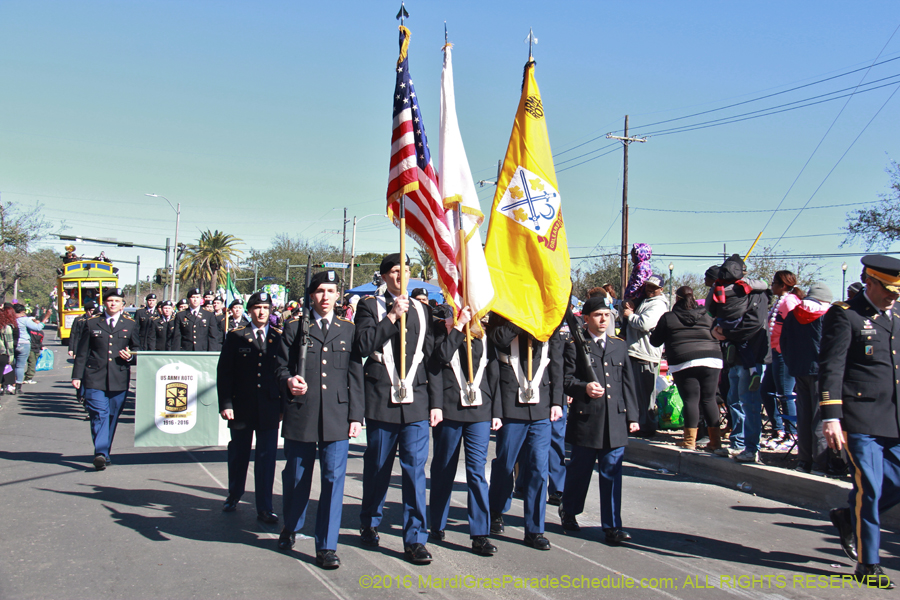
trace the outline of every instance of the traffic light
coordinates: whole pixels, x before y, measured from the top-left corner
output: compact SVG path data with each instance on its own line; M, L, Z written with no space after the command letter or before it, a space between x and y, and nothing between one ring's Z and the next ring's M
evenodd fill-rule
M155 270L154 282L158 285L169 285L169 274L166 268L159 268Z

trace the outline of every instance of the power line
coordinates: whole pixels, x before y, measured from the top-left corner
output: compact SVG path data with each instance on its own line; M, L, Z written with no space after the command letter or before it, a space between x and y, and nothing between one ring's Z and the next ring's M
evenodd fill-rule
M780 208L772 209L742 210L688 210L633 207L634 211L673 213L696 214L735 214L758 213L781 212L811 210L865 205L877 203L877 201L870 201L866 202L827 205L812 207Z

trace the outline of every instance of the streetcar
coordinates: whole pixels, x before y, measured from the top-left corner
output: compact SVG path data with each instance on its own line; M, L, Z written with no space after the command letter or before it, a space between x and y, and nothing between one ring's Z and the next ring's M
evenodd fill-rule
M102 305L103 294L106 290L118 287L118 280L117 271L110 262L98 260L76 259L63 265L57 281L59 337L64 342L68 340L73 322L78 316L84 314L83 304L89 300L93 301L98 307Z

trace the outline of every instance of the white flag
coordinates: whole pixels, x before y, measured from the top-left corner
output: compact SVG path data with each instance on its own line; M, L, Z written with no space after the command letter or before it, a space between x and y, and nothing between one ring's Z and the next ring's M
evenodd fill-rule
M465 280L457 283L457 294L448 295L447 300L453 307L455 318L464 306L468 305L475 315L470 326L475 337L481 337L483 332L478 321L489 311L494 299L494 291L486 261L478 228L484 221L459 129L455 105L451 52L451 44L444 46L444 62L442 75L439 179L441 196L445 207L453 212L456 234L452 242L457 258L457 274L465 273ZM463 232L466 240L464 247L465 265L460 262L462 246L459 231Z

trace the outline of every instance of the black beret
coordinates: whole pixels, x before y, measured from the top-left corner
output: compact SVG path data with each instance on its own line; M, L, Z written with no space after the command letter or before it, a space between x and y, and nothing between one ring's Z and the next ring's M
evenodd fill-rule
M611 306L608 304L605 296L595 296L586 300L582 308L582 315L587 316L599 310L611 310Z
M428 295L427 291L423 288L414 288L409 295L409 296L414 298L418 296L423 295L427 297Z
M321 284L333 284L337 285L339 279L335 271L330 270L328 271L324 271L313 274L311 278L310 284L307 290L307 294L310 295L316 291Z
M185 305L189 304L188 303L187 299L183 298L177 302L177 306Z
M400 253L393 253L384 257L380 265L379 273L383 275L390 272L393 267L401 264ZM410 264L409 258L407 254L406 259L406 265Z
M85 301L83 306L85 310L91 309L95 309L97 305L96 304L95 302L91 300L86 300L88 301Z
M103 297L104 301L112 297L118 297L124 299L124 291L120 288L112 288L104 291Z
M157 295L155 293L151 293L147 295L145 299L148 300L153 299L157 299Z
M187 292L186 297L189 298L192 296L199 295L197 296L202 296L201 290L198 288L193 288Z
M205 295L214 295L214 292L212 291L207 291Z
M233 308L235 306L243 306L243 302L241 298L236 298L230 303L229 308Z
M163 307L167 306L171 306L170 307L174 306L173 302L170 300L165 300L159 305Z
M271 306L272 302L272 298L271 295L265 292L255 292L250 298L247 303L247 308L249 309L259 304L267 304Z

